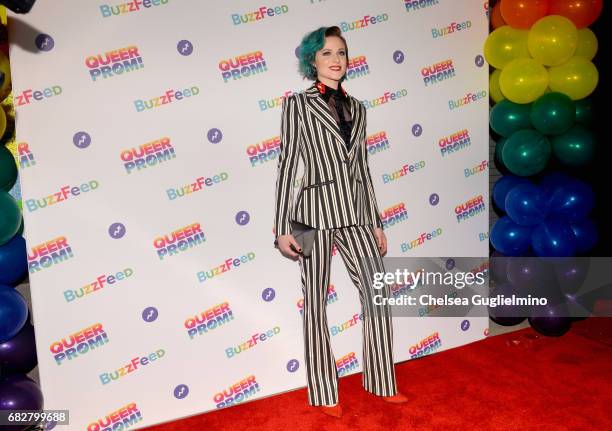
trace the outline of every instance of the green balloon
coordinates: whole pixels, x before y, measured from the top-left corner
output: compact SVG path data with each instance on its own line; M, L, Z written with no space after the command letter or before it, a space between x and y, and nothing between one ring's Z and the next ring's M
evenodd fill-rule
M532 104L530 116L531 122L534 128L542 134L551 135L558 135L566 132L574 124L576 115L576 109L574 103L571 98L564 94L557 92L551 92L541 96Z
M592 98L588 97L575 101L574 102L576 110L576 122L581 124L588 125L592 124L593 117L592 102Z
M508 139L508 138L501 137L497 142L495 146L495 157L499 163L503 166L505 166L505 164L503 160L502 154L504 146Z
M6 191L10 191L14 185L17 179L17 168L14 157L10 151L4 146L0 146L0 189Z
M502 158L504 163L509 170L516 175L521 176L529 176L534 175L542 171L548 162L552 151L550 142L544 135L532 129L525 129L516 132L508 139L504 145L502 152Z
M594 135L590 131L580 124L577 124L562 135L551 137L552 149L555 156L561 162L567 165L574 166L581 166L586 164L593 159L596 143Z
M20 226L22 216L16 201L7 191L0 190L0 246L11 240L17 232Z
M508 99L504 99L497 103L490 111L490 126L496 133L504 137L508 137L519 130L531 127L530 119L529 117L531 104L519 104L512 102Z

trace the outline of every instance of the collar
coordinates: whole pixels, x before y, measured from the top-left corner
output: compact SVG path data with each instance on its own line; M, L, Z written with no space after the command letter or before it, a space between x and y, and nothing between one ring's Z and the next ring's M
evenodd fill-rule
M348 98L348 94L340 84L339 85L338 90L332 88L321 82L317 79L314 84L314 86L317 90L320 95L327 101L331 96L335 94L339 94L340 98L344 99Z

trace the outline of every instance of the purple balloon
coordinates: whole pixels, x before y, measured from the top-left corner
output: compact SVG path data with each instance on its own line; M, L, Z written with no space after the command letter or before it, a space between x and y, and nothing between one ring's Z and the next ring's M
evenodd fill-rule
M34 328L29 322L26 322L22 329L11 339L0 344L0 376L6 376L14 374L28 374L37 364Z
M508 326L514 325L520 323L529 315L529 311L528 307L521 305L497 305L493 307L489 304L488 306L489 316L493 321L501 325ZM522 293L509 283L503 283L495 286L494 288L490 289L489 296L491 298L501 297L510 298L514 295L521 297L524 296Z
M43 406L43 396L38 384L33 380L24 375L14 375L6 377L0 378L0 410L35 410L40 411ZM24 426L3 426L2 430L22 430Z
M525 296L529 294L538 296L547 292L553 288L559 289L552 268L547 262L541 260L536 257L514 257L508 264L508 280L520 295Z
M500 284L508 281L507 274L507 268L510 258L504 255L496 250L494 250L490 258L490 276L492 280Z
M553 265L557 280L558 280L561 291L565 294L573 294L579 291L583 285L588 273L590 265L590 259L587 257L576 257L574 258L558 262Z
M565 334L571 328L572 320L566 305L564 303L560 304L532 307L532 315L529 317L529 321L532 327L538 332L543 335L556 337Z

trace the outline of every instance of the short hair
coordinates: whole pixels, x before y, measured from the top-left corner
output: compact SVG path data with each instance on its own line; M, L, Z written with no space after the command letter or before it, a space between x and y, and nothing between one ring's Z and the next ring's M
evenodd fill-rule
M333 26L329 27L321 27L309 33L304 36L299 47L299 71L304 79L317 80L317 74L316 70L312 64L315 60L316 52L322 49L325 44L325 38L331 36L339 37L344 43L346 50L346 55L348 60L348 47L345 39L342 35L340 28L337 26ZM341 83L346 77L346 73L340 80Z

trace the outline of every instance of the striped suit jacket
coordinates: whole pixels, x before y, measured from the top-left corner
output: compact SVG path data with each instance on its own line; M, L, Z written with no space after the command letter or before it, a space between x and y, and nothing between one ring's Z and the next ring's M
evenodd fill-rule
M332 116L330 109L313 84L309 89L284 98L282 103L280 155L278 161L275 206L275 231L277 237L291 233L290 221L294 220L319 229L337 228L345 226L371 224L382 229L382 225L369 170L366 143L366 109L356 98L349 96L353 124L350 141L351 145L349 152L341 135L339 125ZM294 186L299 156L304 161L304 175L294 203Z

